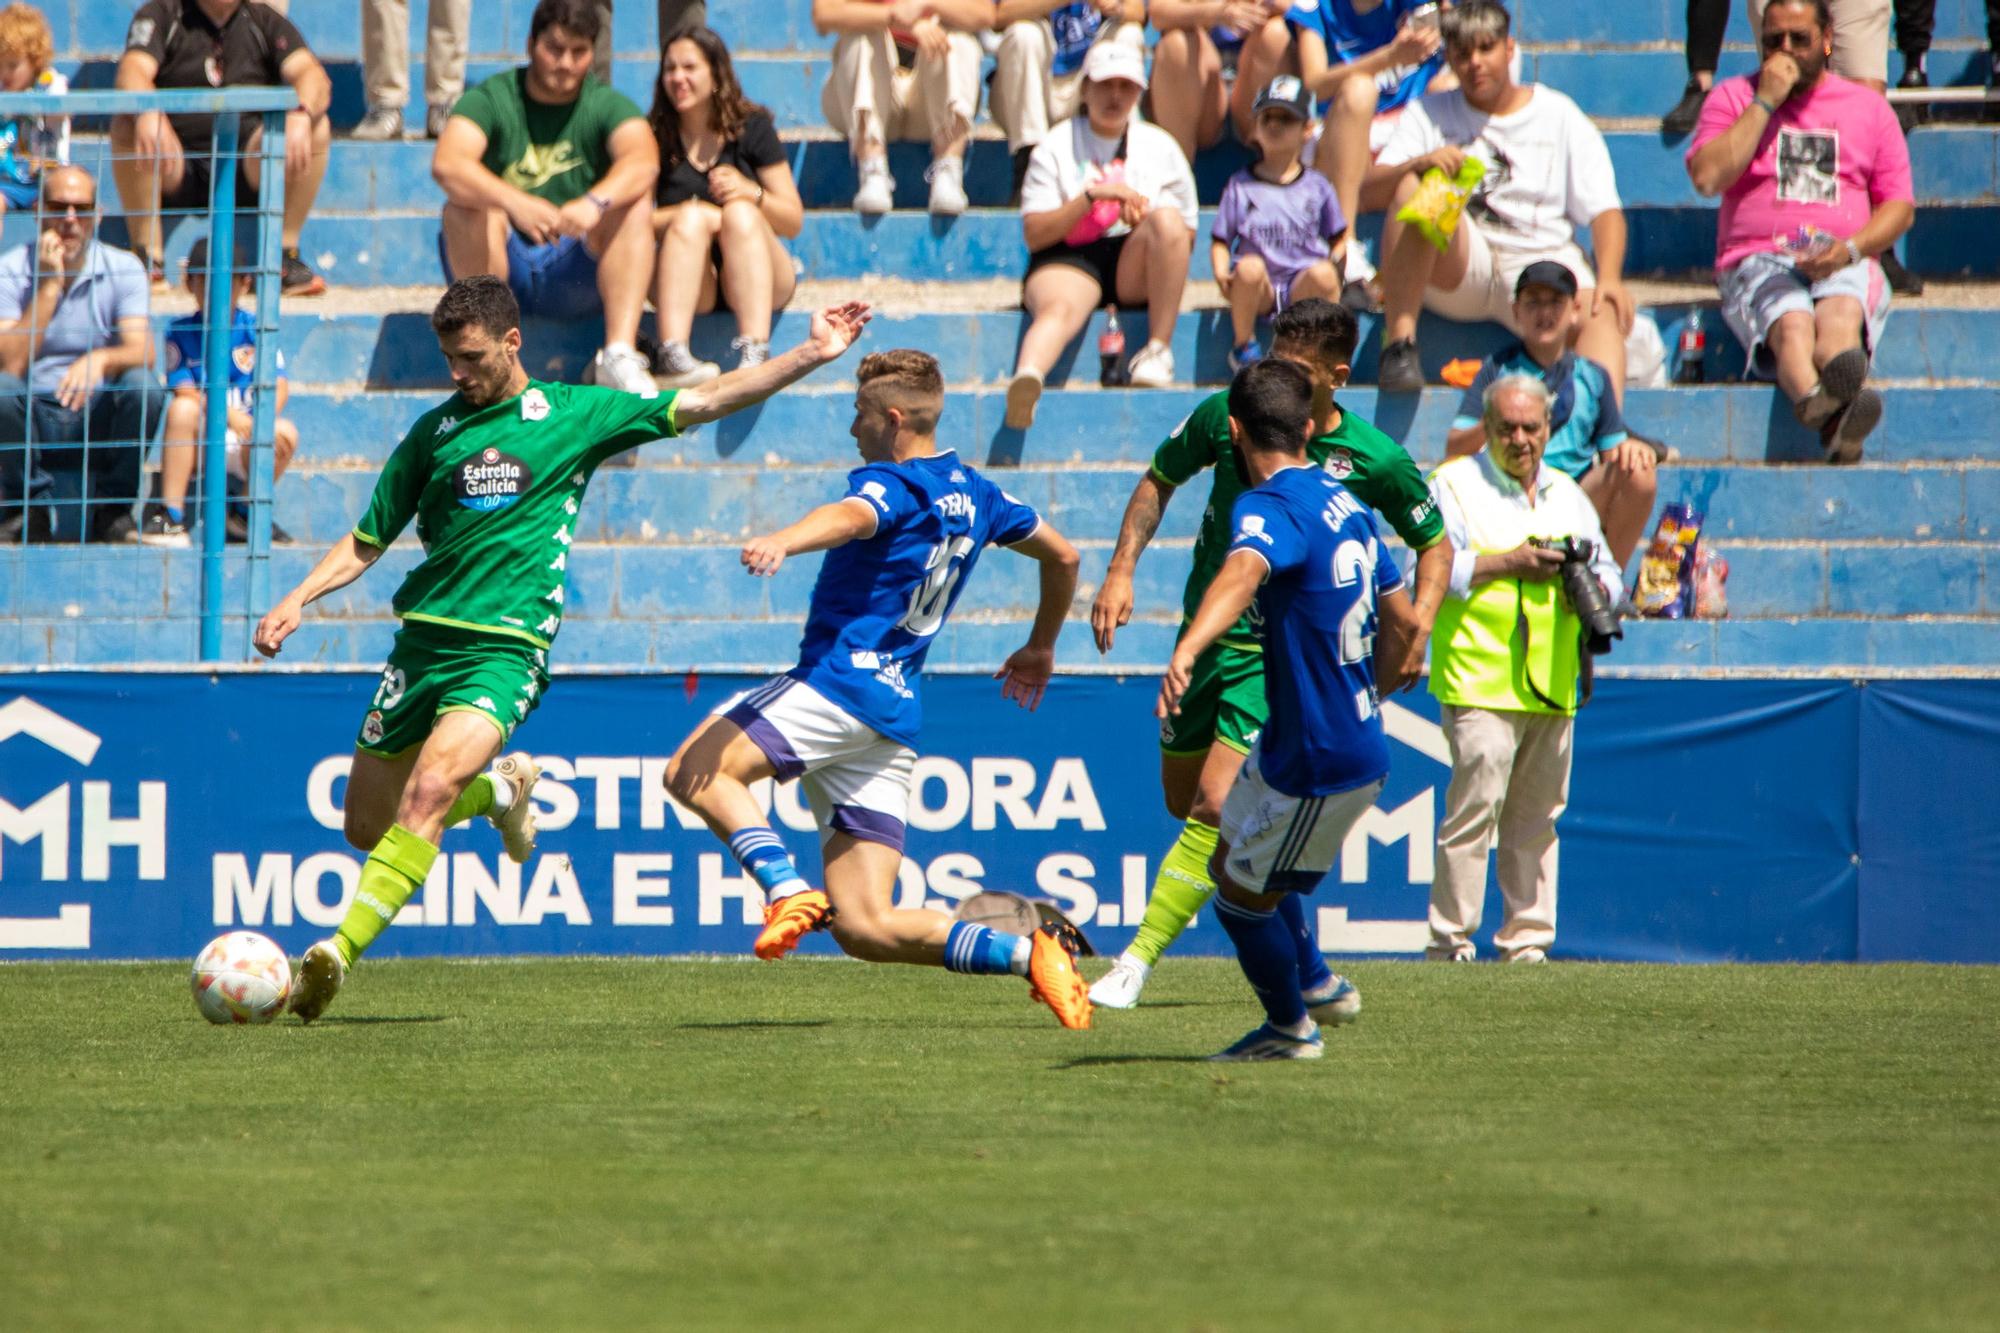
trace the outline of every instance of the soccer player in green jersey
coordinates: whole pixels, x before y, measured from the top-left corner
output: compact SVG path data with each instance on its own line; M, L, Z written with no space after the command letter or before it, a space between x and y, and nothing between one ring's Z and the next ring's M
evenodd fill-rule
M1161 724L1162 782L1167 810L1185 826L1161 866L1135 938L1091 991L1092 1003L1113 1009L1135 1006L1152 967L1216 890L1209 871L1222 803L1267 717L1261 635L1254 608L1200 656L1179 712ZM1357 338L1356 318L1347 308L1315 297L1292 304L1275 320L1272 356L1302 365L1313 382L1315 432L1308 456L1384 517L1417 558L1414 603L1420 628L1393 672L1384 672L1389 688L1402 688L1417 679L1432 624L1449 579L1453 553L1426 482L1407 452L1376 427L1334 403L1334 392L1346 383ZM1097 647L1106 653L1132 613L1135 567L1176 490L1207 468L1214 472L1184 597L1184 627L1228 555L1234 502L1252 484L1243 459L1230 441L1226 389L1209 396L1161 445L1127 505L1116 547L1090 614ZM1294 894L1285 909L1291 928L1306 931L1302 903ZM1353 1015L1348 1012L1319 1015L1337 1022Z
M540 771L526 753L493 761L548 687L547 652L560 627L574 526L591 475L610 456L756 403L845 353L871 315L865 302L834 306L813 316L808 340L785 354L696 388L645 399L622 391L532 380L522 366L519 306L503 280L479 275L452 283L430 318L458 392L419 418L386 463L364 517L259 624L253 642L265 656L276 656L309 604L360 577L414 518L425 558L406 576L392 603L403 624L360 730L347 787L343 828L350 843L369 852L352 904L335 936L308 948L295 977L291 1010L310 1023L336 996L350 967L425 880L444 829L481 814L497 824L511 859L523 863L535 848L532 790Z

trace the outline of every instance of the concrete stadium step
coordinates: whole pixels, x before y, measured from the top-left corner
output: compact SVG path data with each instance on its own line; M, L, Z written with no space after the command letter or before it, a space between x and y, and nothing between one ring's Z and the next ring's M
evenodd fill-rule
M1025 433L1004 428L1004 388L952 389L948 396L940 437L981 468L1076 466L1142 469L1156 446L1211 388L1123 389L1057 386L1045 393L1033 429ZM848 468L857 464L849 435L852 388L809 382L742 413L702 427L685 438L643 446L638 475L662 474L678 466L767 464L786 469ZM1687 464L1818 463L1818 437L1799 427L1774 389L1760 386L1707 386L1631 391L1626 412L1636 431L1676 446ZM1967 475L1984 475L1993 456L1990 423L2000 415L2000 391L1992 387L1916 388L1886 387L1884 423L1867 444L1869 462L1897 466L1970 469ZM300 469L373 472L422 412L442 400L438 391L359 392L296 384L290 414L301 430ZM1421 460L1436 461L1462 396L1459 391L1435 387L1419 395L1379 395L1365 387L1342 393L1341 402L1403 443ZM1811 468L1765 470L1788 479L1811 474Z
M337 302L295 301L285 305L282 339L290 374L297 385L365 384L371 389L433 389L448 392L450 385L427 321L433 294L427 292L408 309L380 313L320 313ZM2000 370L1989 350L2000 329L2000 307L1898 303L1871 372L1878 381L1949 381L1958 387L2000 381ZM932 314L890 309L879 312L865 335L867 347L913 346L938 356L950 384L1003 384L1010 375L1026 316L1014 309L964 309ZM1226 385L1231 332L1227 314L1211 304L1187 309L1175 324L1172 340L1178 379L1197 384ZM531 319L524 328L524 360L536 376L576 375L600 344L601 328ZM1417 340L1431 376L1449 359L1486 356L1510 338L1498 324L1456 324L1426 314L1420 318ZM1712 305L1712 289L1702 307L1709 379L1718 384L1741 376L1745 356ZM846 290L818 282L774 322L774 343L780 348L804 337L812 306ZM727 368L735 363L728 343L737 334L733 317L723 314L697 318L693 350ZM1097 367L1094 348L1104 317L1099 313L1085 330L1072 362L1058 368L1050 383L1091 382ZM1374 381L1379 353L1379 316L1362 316L1353 379L1360 385ZM1674 348L1693 301L1650 302L1640 293L1641 310L1657 322L1667 347ZM1144 311L1129 311L1119 317L1129 347L1136 350L1150 332ZM850 383L855 362L851 358L821 372L808 383L814 387ZM1213 301L1212 288L1198 296Z

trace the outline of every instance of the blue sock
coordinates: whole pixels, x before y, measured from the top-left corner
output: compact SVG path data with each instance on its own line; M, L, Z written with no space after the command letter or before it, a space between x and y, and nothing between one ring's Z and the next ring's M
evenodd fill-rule
M1316 932L1309 926L1304 897L1295 893L1285 895L1276 911L1296 941L1301 990L1309 992L1327 985L1334 976L1318 946Z
M988 927L964 922L955 922L949 932L944 951L944 967L950 971L971 974L1005 975L1016 971L1016 959L1025 957L1027 941L1023 937L994 930Z
M806 888L782 842L768 826L751 826L740 830L729 839L730 850L745 870L754 877L770 899L775 900Z
M1237 904L1218 894L1213 900L1216 915L1234 944L1240 965L1274 1026L1292 1030L1306 1018L1306 1009L1301 992L1297 940L1276 912L1260 913Z
M185 514L182 508L169 505L161 505L166 517L176 524L185 524Z

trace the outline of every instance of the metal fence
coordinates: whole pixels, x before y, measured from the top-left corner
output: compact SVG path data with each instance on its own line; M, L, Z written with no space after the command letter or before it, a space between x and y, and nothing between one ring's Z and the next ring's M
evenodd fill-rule
M0 94L0 126L13 121L26 175L0 228L0 303L18 303L17 319L0 318L0 543L0 618L13 617L16 636L63 633L65 618L101 627L129 607L133 658L221 661L246 657L254 618L268 602L276 434L285 112L297 103L289 88ZM121 116L141 125L154 113L187 130L179 192L161 191L173 163L162 151L117 153L106 131ZM145 340L136 357L124 355L136 281L144 284ZM168 490L182 488L183 532L170 521ZM253 158L257 166L254 204L238 173ZM133 240L145 241L144 278L134 279ZM88 172L94 192L86 196L65 164ZM69 161L32 156L30 146L56 147ZM202 121L213 120L207 145L199 146Z

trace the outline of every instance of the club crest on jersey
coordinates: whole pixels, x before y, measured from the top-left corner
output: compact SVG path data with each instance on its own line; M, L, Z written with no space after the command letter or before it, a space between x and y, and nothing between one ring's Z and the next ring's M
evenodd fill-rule
M1338 480L1344 481L1354 474L1354 461L1350 451L1343 447L1334 449L1325 461L1324 470Z
M365 718L362 730L363 743L374 745L381 741L385 733L383 714L379 711L370 711Z
M550 405L542 391L537 388L530 388L521 396L521 416L524 421L532 422L541 421L549 415Z
M239 372L246 375L254 372L257 350L255 345L246 343L235 347L231 353L232 361Z
M464 507L482 512L490 512L513 504L529 489L533 479L531 471L521 460L489 446L460 465L456 478L457 501Z

